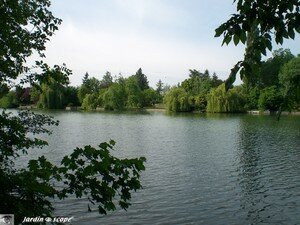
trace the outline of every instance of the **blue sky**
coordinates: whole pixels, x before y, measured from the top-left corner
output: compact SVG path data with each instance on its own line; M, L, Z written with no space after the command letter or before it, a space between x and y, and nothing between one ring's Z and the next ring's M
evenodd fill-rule
M164 82L172 85L182 81L187 78L189 69L197 69L201 71L208 69L211 73L215 71L221 79L226 79L231 68L243 55L244 46L240 45L236 47L233 44L221 47L221 38L214 38L214 29L229 18L230 14L235 13L235 6L228 0L102 0L73 1L69 0L52 0L51 8L55 16L63 19L63 23L47 45L46 60L49 64L59 64L66 63L69 68L73 70L73 74L70 78L72 85L79 85L85 72L99 79L108 71L115 75L121 74L125 77L132 75L141 67L149 79L150 85L154 87L156 82L160 79ZM292 53L296 54L300 53L299 40L299 34L295 40L286 42L283 47L291 48Z

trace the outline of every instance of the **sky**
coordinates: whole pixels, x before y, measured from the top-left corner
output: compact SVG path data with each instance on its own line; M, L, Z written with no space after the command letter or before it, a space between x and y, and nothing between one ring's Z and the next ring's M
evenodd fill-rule
M202 72L207 68L211 74L215 72L222 80L226 79L232 66L243 57L244 45L234 46L233 42L228 46L221 46L222 38L214 38L214 30L229 18L231 14L235 13L235 5L228 0L105 0L52 0L51 10L56 17L61 18L63 22L59 29L46 45L46 61L51 65L65 63L73 72L70 78L71 84L75 86L80 85L83 77L86 72L91 76L101 79L107 70L114 75L122 74L125 78L132 75L141 67L144 73L148 78L150 86L154 87L160 78L164 84L175 85L188 77L189 69L196 69ZM294 41L287 41L283 47L290 48L294 55L300 53L300 39L298 35Z

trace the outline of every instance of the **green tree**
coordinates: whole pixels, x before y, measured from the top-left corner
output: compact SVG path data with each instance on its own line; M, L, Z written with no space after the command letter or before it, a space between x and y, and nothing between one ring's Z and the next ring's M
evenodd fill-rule
M163 82L159 79L159 80L156 85L156 91L158 94L157 102L155 103L161 103L163 101L164 89L165 86Z
M61 66L55 65L54 68L50 68L47 64L41 63L39 65L43 72L35 77L39 83L37 87L40 87L41 93L39 97L39 100L37 104L39 108L50 109L61 109L65 107L67 103L65 102L66 98L65 94L66 88L69 83L69 75L73 72L65 67L65 65Z
M143 98L142 91L140 87L136 76L131 76L125 80L125 85L127 96L127 107L130 107L139 108L143 107Z
M62 199L72 195L78 198L86 198L98 209L99 213L105 213L115 209L117 204L124 209L128 208L131 192L141 188L139 178L140 172L144 170L144 164L145 158L127 159L118 159L110 154L115 142L103 143L96 148L89 146L75 149L70 155L63 158L60 164L55 166L43 156L36 159L31 159L25 167L15 166L15 162L20 155L27 154L27 151L35 147L42 147L48 143L36 137L37 134L50 134L49 126L58 124L58 122L47 116L26 111L21 111L16 115L3 111L0 116L0 214L15 213L16 224L20 224L24 216L31 217L39 216L44 217L51 216L53 209L50 199L55 198ZM2 90L6 89L8 80L18 78L21 72L27 72L27 76L20 82L33 82L51 86L53 78L58 84L63 84L67 79L59 73L53 72L59 70L58 65L51 69L38 61L37 65L43 73L31 73L24 65L25 59L35 51L42 56L45 49L45 44L61 22L61 20L53 16L49 10L50 0L28 0L26 1L2 1L0 5L0 30L0 85Z
M141 68L140 67L134 76L136 77L138 84L138 85L142 91L149 88L148 80L146 75L144 74L143 73Z
M71 86L67 86L65 90L65 102L67 105L68 106L80 106L80 103L78 97L78 90L79 88Z
M155 90L152 88L150 88L145 90L142 92L143 98L142 96L143 102L142 106L154 106L156 104L161 102L162 98L160 94Z
M215 37L223 36L223 44L229 44L232 40L236 46L241 41L244 45L247 39L247 35L253 33L253 27L255 27L256 33L251 49L245 49L247 50L243 60L238 62L232 69L229 77L226 82L226 90L228 90L235 80L236 76L240 69L241 78L246 77L252 77L252 69L254 64L260 65L261 55L266 55L266 50L272 50L272 40L275 39L276 44L282 44L285 39L294 39L296 32L300 33L300 15L299 17L300 3L298 0L288 0L290 1L276 0L267 2L258 0L234 0L237 8L237 13L233 14L230 19L218 27L215 31Z
M217 87L223 83L224 82L220 79L218 77L216 73L213 73L212 79L211 83L212 81L212 87Z
M212 82L207 69L206 73L201 73L200 71L196 70L190 70L189 78L185 80L181 83L181 85L189 94L193 95L204 94L208 93L212 86Z
M285 101L283 107L287 108L289 110L296 109L299 107L300 103L300 56L298 56L287 63L283 66L280 72L279 77L280 83L282 86L282 90Z
M107 88L113 84L113 78L110 72L107 71L103 77L103 78L100 82L100 86L103 90L103 88Z
M260 82L259 81L260 86L265 87L271 86L276 85L274 86L279 86L279 74L281 67L292 59L294 58L294 56L290 51L289 49L285 49L279 48L281 49L276 50L273 52L273 56L264 62L262 64L259 78Z
M22 73L28 71L28 67L24 66L24 62L26 62L26 58L31 55L35 51L42 57L44 57L45 44L58 28L61 23L61 19L54 17L52 13L49 9L50 5L50 1L46 0L42 0L39 2L33 0L29 0L25 2L21 1L2 1L0 5L0 13L1 17L0 22L1 31L0 46L0 80L1 84L10 79L15 79Z
M245 111L244 107L245 101L242 94L240 93L242 92L240 87L235 87L226 92L225 88L225 84L221 84L218 88L214 89L212 89L208 96L207 105L207 112L218 113L237 112L241 112Z
M86 94L81 106L82 109L85 110L95 110L97 108L98 104L98 97L99 97L97 93L92 93L94 94Z
M243 93L246 99L245 109L250 110L257 110L259 108L258 105L258 101L260 94L260 89L256 86L252 88L244 87L247 85L243 85Z
M162 81L161 82L160 78L156 85L157 89L156 87L156 90L161 96L163 93L163 89L164 85Z
M18 105L16 93L13 91L11 91L6 94L6 95L1 98L0 99L0 108L16 108Z
M272 112L278 111L283 102L283 96L278 87L274 86L270 86L272 87L267 87L262 90L261 91L258 102L259 109L262 110L269 110Z
M189 78L185 80L181 83L181 87L185 89L189 96L190 101L189 99L190 106L192 110L204 110L206 107L207 102L206 97L213 85L213 81L210 77L208 69L203 73L197 70L190 70ZM218 80L215 81L218 82Z
M103 105L105 109L110 110L120 110L124 109L126 104L127 98L125 87L125 84L122 82L117 82L119 83L115 83L109 87L107 91L103 94Z
M164 103L166 107L167 110L171 112L183 112L190 111L191 109L189 101L189 97L187 92L186 92L184 88L180 87L172 87L166 94L164 98Z
M78 98L81 104L87 94L90 94L97 93L100 91L101 87L101 83L97 78L93 77L90 78L88 73L87 72L84 76L83 81L82 79L82 84L79 88L78 93Z

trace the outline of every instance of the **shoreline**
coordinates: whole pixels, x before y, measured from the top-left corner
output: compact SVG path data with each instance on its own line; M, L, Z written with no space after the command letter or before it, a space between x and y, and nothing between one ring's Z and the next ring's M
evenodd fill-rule
M161 112L165 113L168 111L164 108L131 108L122 110L118 111L120 112L127 112L125 111L132 112ZM88 111L95 112L108 112L110 111L99 107L94 110L82 110L80 106L77 106L73 107L67 107L64 109L60 109L58 110L67 111L80 111L84 112ZM253 110L249 110L245 112L242 112L242 114L259 115L277 115L277 111L273 113L267 110L265 111ZM287 115L300 116L300 111L290 111L292 112L287 111L283 111L282 110L281 115ZM27 105L29 106L20 106L16 108L18 109L22 109L29 110L33 109L35 110L39 110L36 106L32 105ZM173 112L176 113L181 113L200 114L204 114L209 112L197 111L191 111L189 112ZM212 113L215 114L236 114L234 113Z

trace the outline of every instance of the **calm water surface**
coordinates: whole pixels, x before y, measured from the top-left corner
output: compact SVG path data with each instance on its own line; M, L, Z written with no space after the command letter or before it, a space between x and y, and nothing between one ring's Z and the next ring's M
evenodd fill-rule
M275 118L270 116L228 115L178 115L168 116L161 113L136 114L90 113L70 112L51 112L50 114L60 121L60 126L53 128L53 134L47 138L49 142L49 147L34 152L35 155L44 154L54 162L59 162L64 155L70 153L76 146L97 145L101 142L113 139L117 141L115 154L124 157L136 157L143 156L147 158L146 169L141 178L143 189L132 195L132 206L126 211L118 210L106 216L87 212L87 200L70 199L54 203L57 210L54 215L69 216L74 216L73 224L114 224L118 225L145 224L185 224L300 224L300 117L283 117L279 123Z

